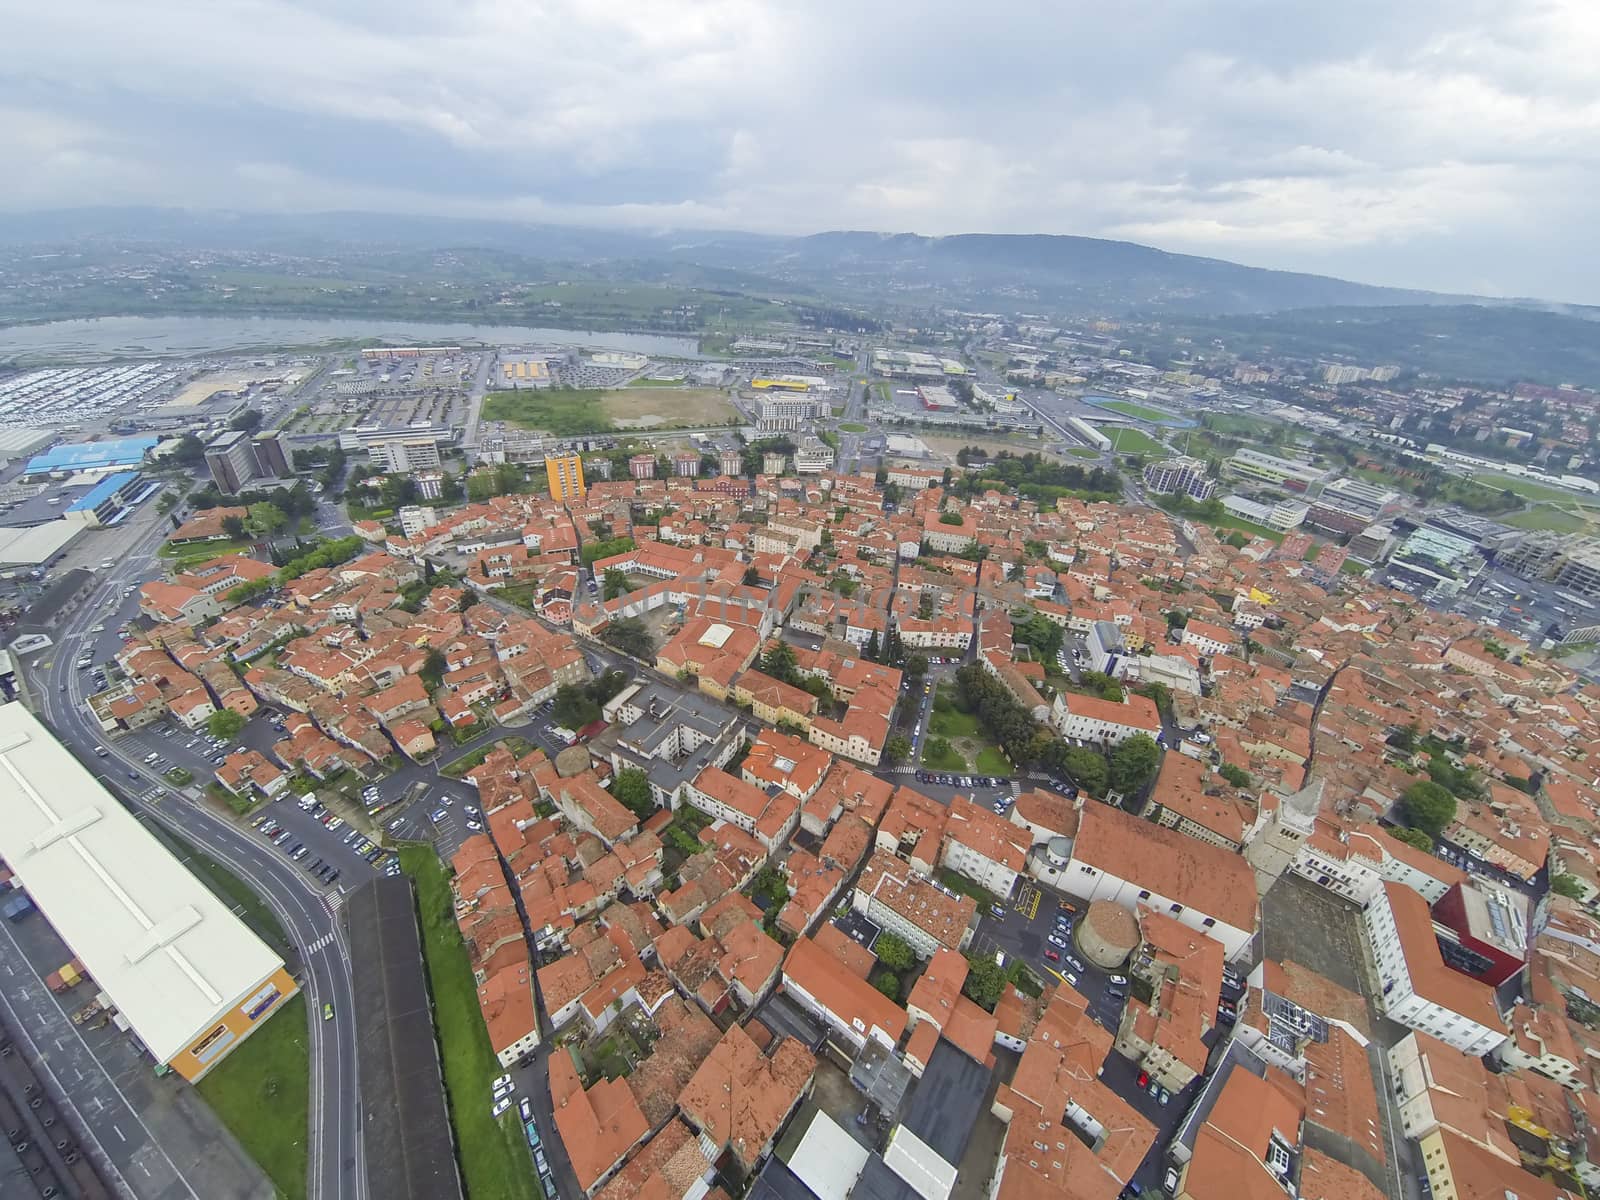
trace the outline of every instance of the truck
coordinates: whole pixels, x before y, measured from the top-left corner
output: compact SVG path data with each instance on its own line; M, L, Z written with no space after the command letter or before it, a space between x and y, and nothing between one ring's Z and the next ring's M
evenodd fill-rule
M46 976L46 984L53 993L64 993L85 979L81 960L74 958Z

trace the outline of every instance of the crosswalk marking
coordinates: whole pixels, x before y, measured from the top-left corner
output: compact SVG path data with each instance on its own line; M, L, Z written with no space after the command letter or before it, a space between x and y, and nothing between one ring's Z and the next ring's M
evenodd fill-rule
M306 950L307 955L314 954L325 948L333 942L334 938L331 932L322 936L308 946Z

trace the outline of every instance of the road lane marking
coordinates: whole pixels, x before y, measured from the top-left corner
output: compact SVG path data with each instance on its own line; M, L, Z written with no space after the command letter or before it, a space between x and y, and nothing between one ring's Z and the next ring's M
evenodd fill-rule
M112 1124L112 1128L122 1142L126 1142L127 1139L120 1127L113 1122Z

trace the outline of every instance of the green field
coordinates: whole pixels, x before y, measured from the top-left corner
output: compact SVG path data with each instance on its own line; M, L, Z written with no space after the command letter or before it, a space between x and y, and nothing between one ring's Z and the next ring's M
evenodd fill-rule
M680 387L648 388L596 389L561 388L492 392L485 399L482 412L483 419L501 421L563 437L589 433L609 433L637 429L660 429L730 424L737 419L737 410L719 389Z
M474 1200L538 1200L540 1190L526 1141L514 1108L497 1120L490 1115L491 1081L502 1072L493 1053L478 1002L469 958L453 916L453 904L446 869L431 846L410 846L400 851L401 865L416 884L426 963L452 1124L467 1194Z
M945 753L933 754L927 753L926 744L921 758L924 765L935 770L960 772L967 770L968 765L965 759L952 747Z
M1225 514L1216 520L1207 522L1215 528L1225 530L1236 530L1251 536L1261 536L1280 543L1286 535L1282 532L1270 528L1244 519Z
M978 773L989 776L1010 776L1013 769L1012 764L997 747L986 746L977 756L974 762L974 768Z
M1101 430L1111 439L1114 450L1118 453L1129 454L1160 455L1168 452L1165 446L1140 430L1131 428L1114 429L1109 427Z
M855 433L863 433L867 431L867 425L852 422L840 423L839 428L842 432Z
M1100 452L1088 447L1069 447L1066 452L1071 456L1084 459L1098 459L1100 456Z
M1137 419L1153 422L1166 422L1174 419L1174 413L1141 405L1130 401L1120 400L1114 400L1099 403L1098 407Z
M1282 429L1281 423L1263 418L1250 417L1234 414L1219 414L1214 413L1205 415L1203 422L1205 427L1218 433L1238 437L1260 436Z
M1589 528L1589 523L1581 516L1542 503L1526 510L1496 518L1503 523L1513 527L1530 530L1544 530L1567 533L1581 533Z
M979 726L977 716L963 713L953 708L943 709L936 708L930 716L928 729L932 734L945 737L969 737L977 735Z
M250 539L238 540L218 540L180 545L164 544L158 552L158 556L180 567L203 562L224 555L247 551L253 543Z
M1536 480L1490 472L1479 472L1472 477L1474 482L1497 491L1509 491L1530 501L1546 501L1568 503L1582 503L1587 499L1591 504L1597 502L1595 497L1584 497L1582 493L1548 484Z
M307 1195L309 1066L309 1038L305 996L296 994L196 1085L198 1091L283 1195L294 1200Z

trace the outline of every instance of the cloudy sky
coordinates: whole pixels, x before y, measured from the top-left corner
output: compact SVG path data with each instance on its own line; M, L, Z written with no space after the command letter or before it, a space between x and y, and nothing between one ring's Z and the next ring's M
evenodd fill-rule
M0 206L18 210L124 203L288 210L354 209L504 217L586 224L801 232L841 227L923 232L1053 232L1130 239L1176 250L1392 284L1600 303L1600 4L1593 0L1054 0L701 0L0 0L8 54L0 73L0 153L9 166Z

